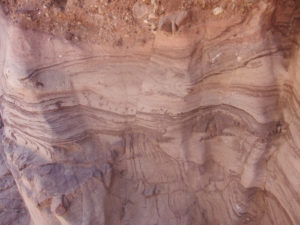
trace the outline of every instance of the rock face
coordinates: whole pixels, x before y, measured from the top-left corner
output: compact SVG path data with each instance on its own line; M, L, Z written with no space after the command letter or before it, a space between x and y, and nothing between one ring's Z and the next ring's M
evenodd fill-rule
M126 40L121 39L111 44L91 43L86 39L82 42L74 40L75 33L64 38L38 30L27 29L12 22L7 15L1 14L0 29L1 113L4 126L3 131L0 176L0 224L64 225L238 225L242 224L261 225L300 225L300 122L299 118L300 88L300 4L296 1L264 1L253 2L253 7L243 14L233 13L235 5L219 6L218 14L214 13L214 7L205 12L211 16L197 20L197 11L189 9L179 10L163 14L155 19L146 41L127 44ZM134 8L142 21L152 9L140 2Z
M9 171L3 158L3 150L1 147L0 162L0 211L0 224L12 224L16 225L29 224L29 216L26 209L23 201L19 193L14 179L10 171Z

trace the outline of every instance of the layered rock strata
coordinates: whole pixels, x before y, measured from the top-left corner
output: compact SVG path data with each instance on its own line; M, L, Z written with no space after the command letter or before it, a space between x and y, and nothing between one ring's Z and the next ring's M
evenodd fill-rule
M209 19L193 21L194 11L175 11L160 18L158 29L147 41L128 46L122 42L115 45L73 41L35 30L17 26L2 14L1 21L0 47L1 91L1 114L3 121L3 168L1 174L0 206L4 204L18 210L23 213L13 213L11 222L7 222L8 215L3 208L0 215L0 224L29 224L40 225L190 225L236 225L240 224L265 225L300 225L300 185L299 181L300 171L299 107L300 63L299 36L300 18L299 2L293 1L284 4L280 1L258 1L247 14L233 14L224 19L214 15ZM1 196L8 195L3 181L16 198L6 202ZM215 14L223 13L216 10Z

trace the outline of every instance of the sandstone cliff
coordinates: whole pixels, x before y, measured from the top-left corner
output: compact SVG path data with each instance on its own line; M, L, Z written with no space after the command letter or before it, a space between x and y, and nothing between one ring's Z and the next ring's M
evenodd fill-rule
M293 0L271 0L193 1L187 0L157 1L113 0L91 1L70 0L58 1L3 1L0 24L1 116L3 120L0 174L0 225L216 225L300 225L300 219L300 52L300 2Z

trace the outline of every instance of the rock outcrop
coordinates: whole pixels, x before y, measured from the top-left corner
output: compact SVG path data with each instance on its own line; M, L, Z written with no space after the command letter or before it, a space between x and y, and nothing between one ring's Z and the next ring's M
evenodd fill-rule
M0 177L0 224L65 225L237 225L241 224L262 225L300 225L300 122L299 118L300 78L300 5L298 1L231 1L195 1L198 5L188 5L189 1L184 1L182 8L176 8L180 1L138 1L127 1L134 13L126 15L134 21L130 26L142 30L127 34L125 26L114 34L103 31L97 40L98 31L69 26L63 27L60 15L69 15L68 7L73 7L75 1L68 0L45 6L44 10L55 9L58 15L56 25L50 11L43 11L51 20L36 19L40 12L34 8L11 11L15 6L3 3L0 24L1 113L3 124ZM50 21L54 23L52 33L44 28ZM27 20L19 16L27 13L31 16ZM109 1L104 4L123 4L116 1ZM241 2L248 2L249 7L242 7ZM106 15L99 6L97 13ZM84 1L78 1L84 10ZM70 16L66 22L75 20Z

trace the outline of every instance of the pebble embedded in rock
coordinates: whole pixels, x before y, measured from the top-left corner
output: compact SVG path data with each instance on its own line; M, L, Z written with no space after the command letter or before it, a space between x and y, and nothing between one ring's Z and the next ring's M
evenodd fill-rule
M151 6L144 4L145 3L136 2L133 7L133 14L135 18L140 19L147 16L147 15L151 13Z
M224 11L222 7L218 6L220 7L217 7L213 9L213 13L214 15L218 15L222 13L224 12L222 11Z

